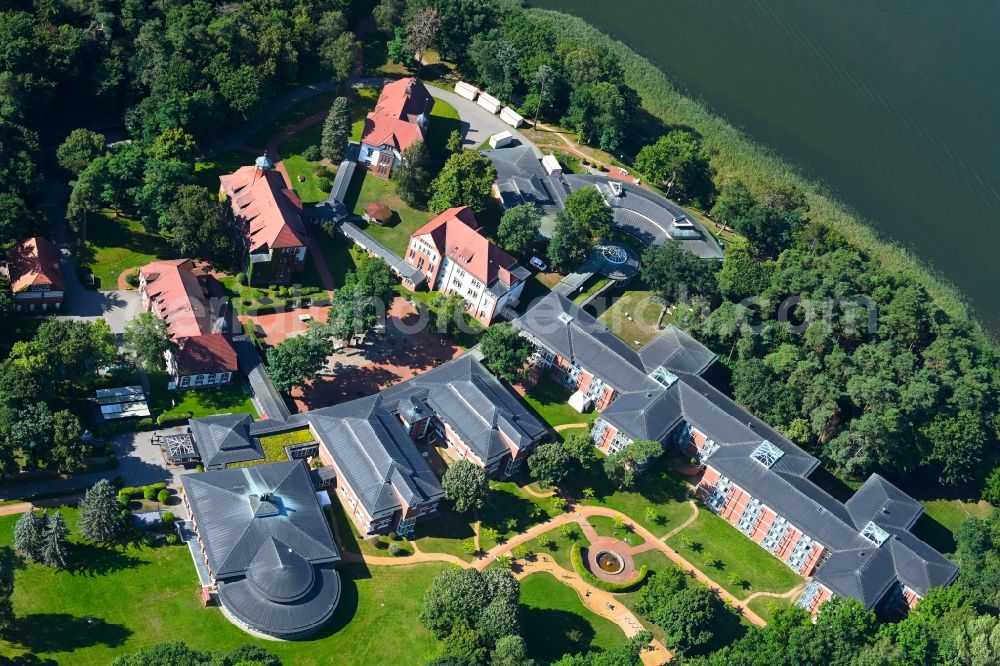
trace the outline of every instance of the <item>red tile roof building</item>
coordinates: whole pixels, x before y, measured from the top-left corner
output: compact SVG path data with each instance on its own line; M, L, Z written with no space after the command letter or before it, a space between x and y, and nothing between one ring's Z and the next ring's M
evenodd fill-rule
M270 161L264 160L266 166L244 166L232 174L220 176L220 194L229 198L234 215L243 228L246 248L249 256L248 270L253 284L290 284L294 274L303 271L306 255L306 232L301 218L302 204L296 193L287 185L282 174L270 169Z
M412 234L405 261L422 272L430 289L439 291L445 295L458 294L462 296L471 315L487 326L507 303L518 299L523 289L524 280L531 274L505 251L492 243L480 231L472 210L467 207L457 207L445 211Z
M382 177L389 177L393 169L399 164L402 152L415 142L424 141L429 121L429 115L434 102L424 85L417 78L410 77L387 84L383 89L373 111L367 115L361 141L359 163L366 164L373 173Z
M11 247L7 252L7 267L10 286L17 311L43 311L56 310L63 304L65 285L60 265L60 256L58 248L45 238L33 237Z
M168 370L177 388L194 388L229 383L238 368L237 355L228 338L228 306L217 283L213 277L195 269L191 259L155 261L140 268L139 291L143 307L164 321L175 347L166 353Z

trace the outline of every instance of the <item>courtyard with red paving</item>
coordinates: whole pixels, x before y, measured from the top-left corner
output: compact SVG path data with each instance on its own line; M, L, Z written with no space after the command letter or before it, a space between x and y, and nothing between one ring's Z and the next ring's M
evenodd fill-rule
M376 393L388 385L411 378L461 354L462 350L452 341L429 329L416 310L404 298L396 298L389 309L385 337L354 347L347 347L336 352L329 358L327 367L320 376L304 386L293 389L291 394L300 412L340 403Z

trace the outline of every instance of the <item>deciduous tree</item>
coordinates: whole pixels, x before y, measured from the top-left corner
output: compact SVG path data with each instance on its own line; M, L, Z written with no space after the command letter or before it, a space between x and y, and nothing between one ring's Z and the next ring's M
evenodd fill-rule
M648 283L660 298L669 303L685 302L694 296L712 297L717 291L716 274L718 263L700 258L691 252L684 250L678 241L671 239L664 244L650 246L643 254L641 274L644 281Z
M534 346L507 323L500 323L490 326L480 339L480 348L484 356L484 361L486 365L493 373L502 378L512 382L520 380L525 365L529 357L534 351Z
M615 453L606 457L604 461L604 469L609 478L616 482L622 487L633 487L637 474L642 471L649 462L663 453L663 448L660 443L650 440L637 440Z
M697 200L701 206L707 204L714 188L708 158L698 138L693 134L685 130L674 130L659 138L654 144L643 147L636 156L634 164L635 169L644 174L652 182L665 188L668 197L678 194L684 199Z
M164 370L165 366L165 354L170 348L170 336L164 321L150 312L144 312L126 324L123 336L124 340L123 351L140 367L148 371Z
M496 169L488 159L474 151L462 151L449 157L441 171L431 184L431 195L429 206L432 212L439 213L456 206L469 206L478 217L485 213L491 197L491 188L497 176Z
M72 174L78 175L96 158L104 153L106 139L102 134L83 128L73 129L55 153L60 166Z
M235 260L235 245L233 240L234 224L231 211L227 204L212 196L203 187L196 185L184 185L178 189L177 193L167 211L173 230L170 241L182 255L208 259L227 265L232 264Z
M452 502L455 511L461 513L481 509L484 505L489 492L489 485L485 470L481 467L467 460L459 460L448 467L442 479L442 486L446 499Z
M434 177L432 167L432 159L424 142L417 140L401 153L401 161L394 171L392 177L396 185L397 194L409 205L421 208L426 205L430 185Z
M508 252L520 257L524 257L530 254L541 225L541 214L533 204L523 204L511 208L505 211L501 218L497 233L499 244Z
M569 451L561 443L551 442L539 445L528 459L528 463L531 474L544 489L552 485L557 485L567 478L573 470L572 459Z
M281 343L267 350L267 357L269 372L276 387L281 391L290 391L294 386L299 386L312 379L323 366L329 353L329 346L320 327L315 327L305 334L288 338Z

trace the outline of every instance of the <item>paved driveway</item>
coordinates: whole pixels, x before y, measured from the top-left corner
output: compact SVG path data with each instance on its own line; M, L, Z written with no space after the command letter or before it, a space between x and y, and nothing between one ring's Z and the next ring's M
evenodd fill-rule
M167 469L159 445L152 443L153 430L135 433L125 433L112 438L119 464L116 469L76 475L65 479L48 479L10 486L0 487L0 499L17 499L40 494L47 494L88 488L101 479L112 480L120 474L127 486L138 486L161 482L165 482L176 488L180 486L180 477L192 471L183 469ZM165 433L180 431L179 427L155 432Z
M105 319L113 333L122 333L126 323L137 316L141 311L140 297L137 291L131 290L97 291L86 288L79 280L73 259L64 252L61 262L62 269L66 286L65 301L59 316L61 318L86 321L94 321L99 318Z
M462 122L463 146L467 148L474 148L486 142L492 135L508 130L522 145L535 145L516 129L502 121L498 116L491 113L477 104L466 99L450 91L441 89L435 86L428 85L427 90L434 97L447 102L455 108ZM541 153L536 147L535 151L540 157Z

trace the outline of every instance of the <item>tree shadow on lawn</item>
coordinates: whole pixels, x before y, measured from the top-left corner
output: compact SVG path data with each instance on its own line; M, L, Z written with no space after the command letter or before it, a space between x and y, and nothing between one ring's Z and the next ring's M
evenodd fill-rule
M442 509L438 516L423 522L417 522L413 538L416 542L423 538L442 539L461 541L472 539L475 535L468 517L464 517L450 509Z
M523 531L531 525L548 519L548 514L544 512L534 516L532 515L533 507L537 506L534 502L502 490L495 489L489 493L486 505L481 512L481 526L496 529L500 535L507 535ZM507 525L507 521L516 520L516 526L511 530Z
M342 630L355 618L359 605L359 594L356 581L371 578L371 573L364 563L343 564L337 566L341 585L340 596L332 619L316 634L310 636L310 641L317 641L331 636Z
M942 553L955 553L957 546L953 532L944 525L929 515L924 513L918 520L913 529L913 533L921 539Z
M574 613L562 610L534 608L522 605L521 614L528 654L539 659L543 663L557 660L563 655L569 653L578 654L587 651L595 637L595 630L584 618Z
M144 563L141 559L128 554L119 549L78 542L71 544L70 554L68 561L67 571L72 575L99 576L134 568Z
M39 613L17 618L13 634L16 642L32 652L71 652L78 649L99 645L114 647L121 646L133 634L132 630L123 625L107 622L101 618L91 616L79 617L64 613Z

